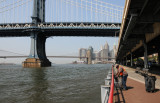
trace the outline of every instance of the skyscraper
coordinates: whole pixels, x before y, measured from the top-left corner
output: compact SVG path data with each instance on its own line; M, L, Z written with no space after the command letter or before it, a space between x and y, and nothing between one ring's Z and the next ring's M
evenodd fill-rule
M83 48L81 48L80 47L79 52L80 61L85 61L85 58L80 58L82 57L86 57L87 53L87 49Z

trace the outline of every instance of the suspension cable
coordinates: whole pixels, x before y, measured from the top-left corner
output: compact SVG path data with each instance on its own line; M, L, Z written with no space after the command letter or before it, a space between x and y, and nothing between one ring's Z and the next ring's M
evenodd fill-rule
M0 11L0 13L2 13L16 8L26 4L32 1L33 0L28 0L28 1L18 5L14 7L10 8L6 10Z
M1 7L0 8L0 9L4 9L5 8L16 4L23 1L24 0L20 0L16 2L15 1L15 0L14 1L14 3Z
M123 9L124 7L116 5L115 5L108 3L101 1L98 0L98 2L109 5L121 8ZM93 0L95 1L97 0Z
M23 55L26 56L24 54L18 53L13 52L5 50L0 50L2 52L6 52L15 54L19 55Z
M102 11L99 9L94 9L95 11L93 12L103 13L101 14L106 15L114 17L115 15L119 15L117 14L112 15L106 14L109 12L102 10ZM82 7L80 6L79 5L80 5L79 2L77 6L76 4L78 3L75 4L75 2L71 0L70 1L66 0L62 0L65 2L78 7ZM83 5L82 8L85 8L90 11L92 10L88 8L91 8L91 6ZM100 11L102 12L97 12ZM120 18L122 17L117 17Z
M102 1L101 4L97 4L99 6L101 6L105 8L113 9L114 10L118 10L113 8L115 7L112 8L102 5L103 3ZM91 4L92 3L93 5L97 5L96 4L96 3L90 1L82 0L83 1ZM117 11L122 11L120 10L119 10ZM98 3L98 0L97 1Z
M71 0L63 0L64 2L69 3L72 5L80 7L82 6L78 6L82 4L78 3L77 3ZM94 7L95 11L103 11L98 13L103 13L101 12L105 13L109 13L109 12L99 9L95 9ZM86 5L82 5L85 6L82 8L86 7L91 8L93 7ZM87 9L90 11L91 11L91 9ZM115 13L114 15L116 15ZM77 4L79 5L76 5Z

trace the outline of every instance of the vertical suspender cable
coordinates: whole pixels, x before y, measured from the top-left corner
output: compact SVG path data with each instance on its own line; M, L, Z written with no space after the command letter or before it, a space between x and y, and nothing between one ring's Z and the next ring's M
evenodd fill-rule
M50 13L51 11L49 10L52 10L47 8L50 8L50 3L49 5L48 0L47 1L46 3L47 7L46 5L47 9L47 11L49 12L46 13L47 17L47 22L51 21L50 20ZM40 6L40 8L41 8L41 7Z
M78 9L77 4L78 6L78 1L76 0L76 21L78 21ZM77 24L76 23L76 25L77 25Z
M69 14L69 10L68 12L69 6L69 4L67 4L67 21L68 23L69 15L68 17Z
M24 5L25 11L25 24L27 21L27 5Z
M71 3L71 9L70 7L71 13L71 21L69 22L73 21L72 18L73 20L73 15L72 8L73 10L72 5Z
M109 16L107 14L107 21L105 22L109 22ZM109 10L108 7L106 11L109 13ZM106 6L107 6L107 5L106 4Z
M67 22L67 4L65 1L66 9L66 15L65 19L66 19L65 21Z
M111 17L112 15L112 24L113 22L113 18L114 20L113 15L113 9L111 7L112 12Z
M5 12L2 13L2 16L3 16L3 23L5 23L5 19L4 19L5 17L4 17L5 16ZM3 3L4 5L6 4ZM5 8L4 11L5 11ZM3 10L3 9L2 10Z
M87 9L88 11L87 6L87 1L86 4L86 22L88 21L87 12L88 14Z
M22 18L23 14L22 16L23 12L22 14L22 8L24 7L21 7L20 10L20 18L19 16L20 20L19 18L21 24L22 20L23 22Z
M12 17L12 23L14 23L14 8L13 10L12 14L13 12ZM16 7L14 5L13 3L13 7ZM13 2L14 2L14 1L13 0Z
M0 18L0 22L2 22L3 17L2 19L3 15L4 14L0 12L0 16L1 14ZM2 3L2 2L1 0L0 7ZM2 7L1 10L2 11L3 11Z
M55 19L54 15L55 13L54 9L55 5L55 0L54 1L52 0L53 2L52 3L53 7L52 5L53 9L52 7L53 12L53 23L55 21L54 18Z
M50 1L50 6L51 4L50 8L51 16L50 19L51 17L51 22L53 22L53 1L54 0Z
M61 1L61 24L62 22L62 0Z
M105 15L104 14L105 22L107 22L107 16ZM105 8L105 12L107 12L107 8Z
M68 4L66 3L67 7L66 5L67 16L66 14L67 21L68 23Z
M92 0L91 1L91 23L92 21Z
M78 1L76 0L76 18L77 20L75 21L78 21L78 9L77 4L78 6ZM76 25L77 25L77 24L76 23Z
M57 12L57 0L56 1L56 11L55 9L56 13L56 23L58 21ZM57 26L57 23L56 24Z
M52 0L52 2L51 0L49 4L50 4L51 17L50 18L51 20L49 21L53 22L53 12L54 14L53 9L54 5L53 4L54 0Z
M81 1L81 24L82 22L83 17L82 10L83 10L82 7L82 0Z
M53 17L53 13L52 9L53 11L52 6L53 8L52 3L54 1L50 1L49 6L50 4L50 14L49 19L50 17L50 22L54 22L52 20Z
M28 22L28 2L26 5L26 22ZM18 8L17 10L17 15L18 13Z
M102 13L101 14L101 22L103 22L103 19L102 21L103 17L103 13L102 15L103 12L102 7L102 2L100 8Z
M59 0L56 2L58 3L57 7L58 5L57 10L58 22L60 22L60 12L59 14L60 10L59 7L60 3L59 5Z
M50 14L49 18L49 22L52 22L52 1L48 2L49 7L50 9L49 8L50 11L49 16Z
M95 9L96 13L96 20L98 26L98 21L97 10L97 0L96 1L96 11Z

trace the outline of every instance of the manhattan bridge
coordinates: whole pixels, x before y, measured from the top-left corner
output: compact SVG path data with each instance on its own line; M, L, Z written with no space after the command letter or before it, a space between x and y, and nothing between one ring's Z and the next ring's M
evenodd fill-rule
M47 59L45 51L45 43L47 38L57 36L89 36L98 37L115 36L115 32L120 29L123 11L124 8L122 7L105 2L102 0L11 0L0 0L0 37L31 37L31 47L29 56L23 64L26 68L28 65L32 67L50 66L51 62Z

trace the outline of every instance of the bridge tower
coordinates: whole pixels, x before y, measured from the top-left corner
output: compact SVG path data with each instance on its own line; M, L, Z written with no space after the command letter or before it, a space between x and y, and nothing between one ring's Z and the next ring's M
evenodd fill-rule
M87 51L87 64L92 64L92 53L90 49L88 50Z
M47 59L45 51L45 44L47 37L44 35L42 35L41 31L37 29L38 23L46 22L45 21L45 1L47 0L34 0L33 5L34 6L33 9L33 13L31 19L32 17L32 23L34 24L33 29L30 30L31 40L31 47L29 56L23 63L23 67L44 67L51 66L51 62Z

